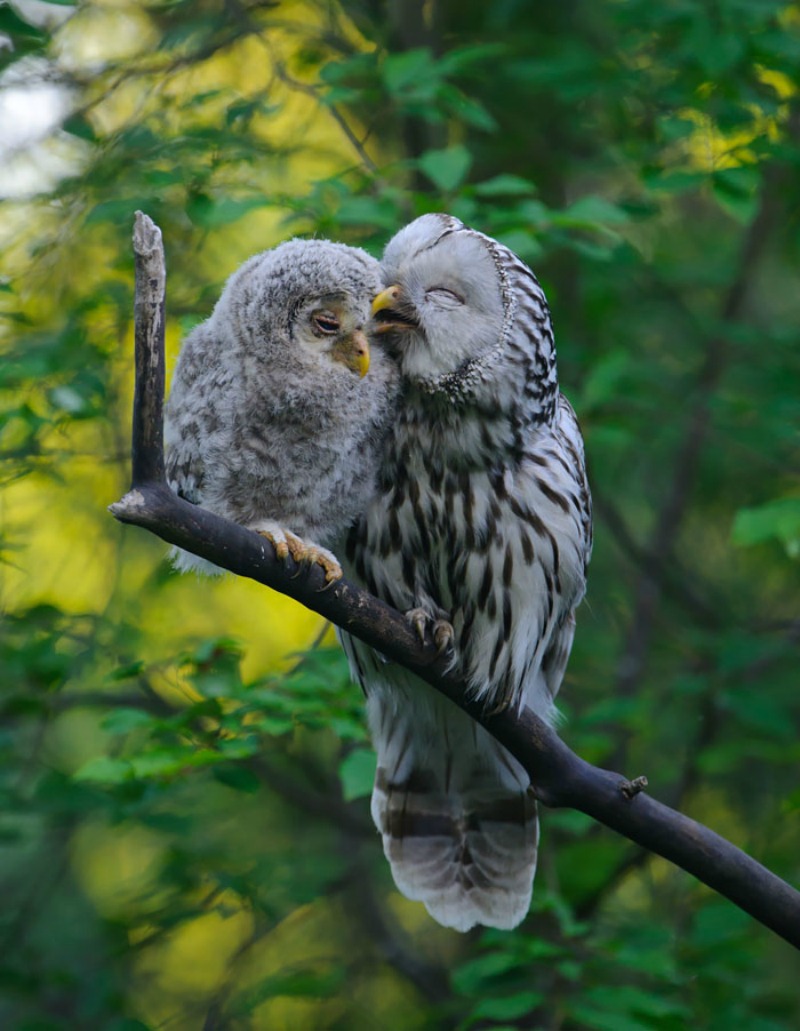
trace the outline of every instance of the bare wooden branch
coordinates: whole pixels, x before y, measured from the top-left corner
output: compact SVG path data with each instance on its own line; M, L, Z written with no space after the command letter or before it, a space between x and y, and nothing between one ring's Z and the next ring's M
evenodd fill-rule
M165 481L163 441L163 411L165 376L164 346L166 283L166 267L161 231L149 217L137 211L135 217L133 242L135 261L135 305L134 309L136 373L132 441L132 475L134 483Z
M643 791L648 785L648 780L646 776L641 775L631 780L623 782L620 786L620 790L625 797L630 800Z
M795 946L800 948L800 894L745 853L704 826L656 801L645 792L645 778L631 779L587 764L570 750L548 726L528 709L518 716L508 711L491 715L466 694L456 672L448 671L432 640L422 643L402 615L353 583L343 580L326 587L322 570L318 566L300 567L290 558L280 561L267 539L182 500L168 488L163 472L162 421L164 370L163 331L165 278L159 231L147 217L138 213L134 243L137 250L136 351L137 388L135 397L132 489L109 509L119 521L137 525L238 575L249 577L296 600L379 650L386 658L408 668L463 709L503 744L528 771L538 798L549 807L570 807L585 813L652 852L665 857L720 893Z

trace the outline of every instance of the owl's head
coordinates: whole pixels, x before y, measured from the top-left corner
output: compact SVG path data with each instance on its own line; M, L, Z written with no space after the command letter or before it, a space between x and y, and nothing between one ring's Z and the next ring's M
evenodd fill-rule
M387 340L405 377L430 393L440 393L456 399L484 394L502 403L503 396L518 396L524 382L537 381L545 410L556 393L555 356L547 302L532 271L506 247L446 214L427 214L410 223L387 244L382 263L384 283L388 285L373 301L375 332Z
M298 373L330 369L332 374L343 367L362 377L369 367L370 352L365 329L370 317L370 302L381 287L379 264L363 250L328 241L295 239L253 257L237 270L228 281L212 317L221 324L236 326L236 343L250 358L294 368Z

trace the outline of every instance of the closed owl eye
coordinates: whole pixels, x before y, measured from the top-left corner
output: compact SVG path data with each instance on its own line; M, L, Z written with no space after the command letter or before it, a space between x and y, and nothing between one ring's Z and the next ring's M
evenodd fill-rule
M426 290L426 299L434 303L436 306L447 309L452 309L464 305L464 298L454 291L444 287L436 287Z
M331 311L325 310L323 311L315 312L312 317L313 326L320 334L330 336L337 334L340 328L340 323L338 317Z

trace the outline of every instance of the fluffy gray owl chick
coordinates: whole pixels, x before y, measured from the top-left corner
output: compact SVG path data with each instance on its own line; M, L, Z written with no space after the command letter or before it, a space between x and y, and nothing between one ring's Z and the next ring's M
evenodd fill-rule
M347 556L354 576L385 601L439 627L449 621L456 661L467 691L491 709L528 707L551 721L574 635L574 611L583 597L591 543L591 511L582 440L574 412L558 389L554 343L547 302L533 272L507 248L447 215L426 215L407 226L388 243L382 265L388 287L372 304L379 330L396 354L402 377L402 398L388 441L378 492L348 541ZM383 661L362 642L342 635L353 672L367 694L369 721L379 760L371 806L397 886L408 898L421 900L439 923L464 931L477 924L513 928L528 912L537 855L538 821L528 775L515 759L466 715L408 671Z
M167 475L171 487L185 499L271 538L280 556L321 562L330 581L342 572L327 548L334 547L374 492L381 443L393 414L396 371L379 346L370 350L364 328L370 316L370 302L381 287L378 263L364 251L322 240L293 240L251 258L230 277L210 318L192 331L181 349L166 410L165 436ZM215 566L176 548L173 557L177 569L220 572Z

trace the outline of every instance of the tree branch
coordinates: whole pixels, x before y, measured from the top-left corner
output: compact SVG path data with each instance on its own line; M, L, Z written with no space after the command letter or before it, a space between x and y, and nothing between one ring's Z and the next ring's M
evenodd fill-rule
M421 645L405 617L356 585L343 579L326 588L322 571L318 566L300 567L290 559L279 561L267 539L182 500L168 488L164 474L162 439L164 297L165 271L159 231L147 216L137 213L133 242L137 252L136 343L137 388L135 397L132 490L109 509L118 520L137 525L234 573L245 576L294 598L416 674L469 714L513 754L530 775L537 796L546 806L576 808L635 842L675 863L727 898L795 946L800 948L800 894L735 846L702 825L652 799L643 790L631 796L630 781L621 775L591 766L569 750L552 729L530 711L487 714L480 704L466 695L457 673L449 670L430 639Z
M164 347L166 287L166 268L161 230L149 218L137 212L134 228L135 284L134 314L136 367L132 441L132 483L166 482L163 443L163 408L165 381Z

